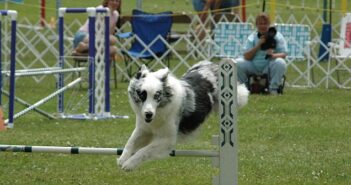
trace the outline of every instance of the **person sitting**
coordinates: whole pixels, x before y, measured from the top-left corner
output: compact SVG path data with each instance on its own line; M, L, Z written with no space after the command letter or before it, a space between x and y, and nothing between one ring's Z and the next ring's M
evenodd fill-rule
M96 8L101 8L108 7L110 11L110 38L109 36L110 42L110 59L114 58L117 51L117 49L115 45L117 41L116 37L114 35L119 18L119 13L121 6L121 0L103 0L101 5ZM89 48L89 20L86 20L86 22L79 29L75 34L74 36L73 43L74 51L77 53L81 54L85 54L88 52Z
M269 85L268 90L270 94L278 94L279 86L281 86L282 79L287 69L287 65L285 59L287 55L287 43L283 35L270 26L271 22L269 16L265 13L259 13L256 18L256 28L257 30L249 35L244 45L244 51L243 58L237 58L237 73L239 82L246 84L249 89L248 79L249 75L261 75L266 74L268 77Z

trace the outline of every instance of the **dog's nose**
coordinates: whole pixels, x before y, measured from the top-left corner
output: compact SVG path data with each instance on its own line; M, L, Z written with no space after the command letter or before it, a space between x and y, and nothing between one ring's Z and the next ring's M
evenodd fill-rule
M145 118L147 119L151 119L153 115L153 113L151 112L145 112Z

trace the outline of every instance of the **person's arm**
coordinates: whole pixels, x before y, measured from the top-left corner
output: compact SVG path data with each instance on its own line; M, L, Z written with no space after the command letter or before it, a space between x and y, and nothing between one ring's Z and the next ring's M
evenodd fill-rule
M110 28L110 34L114 35L116 30L117 24L119 20L119 15L120 17L118 10L117 12L116 10L112 12L112 16L114 17L113 19L109 18L111 19L110 25L111 23Z
M256 54L257 51L260 50L261 46L266 40L267 39L263 36L262 35L258 43L253 47L245 52L244 55L243 54L245 60L249 61L253 59Z
M200 18L202 22L205 22L207 18L208 12L208 11L215 2L215 0L206 0L206 4L205 2L201 15L200 13Z
M278 53L274 53L273 50L274 49L269 49L268 51L267 49L267 54L271 56L270 58L274 58L272 59L279 58L284 58L288 55L287 54L282 52Z

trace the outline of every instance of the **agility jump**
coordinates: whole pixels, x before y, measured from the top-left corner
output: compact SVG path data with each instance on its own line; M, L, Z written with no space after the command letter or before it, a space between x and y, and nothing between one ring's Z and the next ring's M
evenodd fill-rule
M64 68L65 58L64 53L64 18L65 14L87 13L89 22L89 46L96 46L94 47L89 47L88 56L87 58L88 62L89 80L88 78L89 86L88 92L89 100L88 114L66 114L64 109L64 92L58 94L58 113L61 118L78 119L91 119L122 118L128 118L128 116L111 115L110 110L110 86L109 82L110 74L110 63L109 59L110 53L109 49L104 49L110 47L109 38L110 33L109 28L110 20L108 8L96 8L90 7L88 8L59 8L59 59L58 63L59 67ZM64 83L64 74L60 74L57 83L60 89Z
M217 141L214 142L218 145L219 150L210 151L206 150L180 151L175 150L171 152L170 156L183 156L206 157L210 157L214 159L215 166L219 166L219 176L213 179L213 184L237 184L238 175L237 174L238 169L237 164L238 162L237 155L237 88L236 65L234 60L230 59L223 59L219 67L219 72L218 76L219 80L219 123L220 121L219 130L219 136ZM0 152L19 152L42 153L56 153L79 154L115 155L122 155L123 149L119 148L98 148L76 147L43 146L6 145L0 145Z

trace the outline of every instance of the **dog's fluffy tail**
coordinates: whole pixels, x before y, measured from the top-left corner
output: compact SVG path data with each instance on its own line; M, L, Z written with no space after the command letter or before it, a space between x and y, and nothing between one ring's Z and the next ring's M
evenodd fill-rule
M239 108L241 108L248 103L248 100L249 92L245 85L246 84L238 84L237 89L237 100Z

